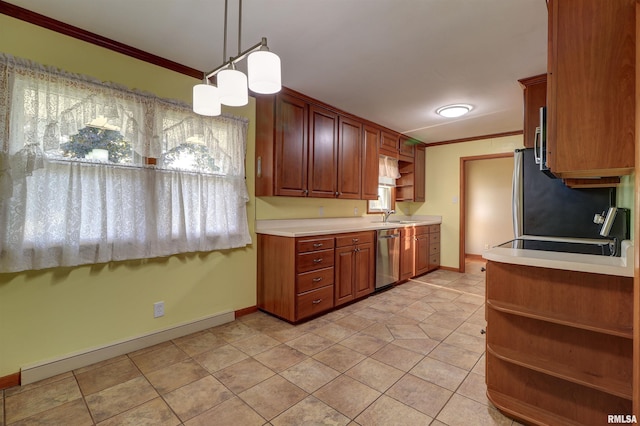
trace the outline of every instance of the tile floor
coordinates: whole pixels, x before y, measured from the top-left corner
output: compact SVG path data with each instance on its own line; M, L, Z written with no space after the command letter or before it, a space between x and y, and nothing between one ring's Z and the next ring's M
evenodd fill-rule
M444 271L436 271L296 327L261 312L250 314L230 323L60 375L34 384L0 391L0 426L29 425L244 425L450 425L518 425L497 411L486 399L484 379L484 337L480 332L484 325L484 274L480 269L483 263L468 262L466 274Z

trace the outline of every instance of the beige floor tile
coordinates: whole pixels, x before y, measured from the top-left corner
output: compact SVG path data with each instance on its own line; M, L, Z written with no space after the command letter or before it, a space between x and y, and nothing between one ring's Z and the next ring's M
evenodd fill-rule
M95 363L88 366L79 368L75 370L73 370L73 374L76 376L91 370L103 367L110 364L119 362L125 359L129 359L128 355L121 355L116 357L107 359L100 362Z
M177 414L180 420L184 422L198 415L203 413L213 407L234 396L232 392L212 376L207 376L175 390L165 395L164 398L173 411Z
M397 325L393 324L387 326L387 327L395 339L415 339L424 338L428 337L421 328L417 325Z
M272 420L271 423L274 426L288 426L327 425L335 426L346 425L351 421L346 417L313 396L309 396L284 412Z
M308 358L308 356L294 348L284 344L282 344L259 354L254 357L258 361L275 372L279 372L299 363Z
M192 357L196 355L219 347L228 343L219 336L217 336L207 330L202 332L186 336L182 338L174 340L175 345Z
M96 422L100 422L114 416L124 412L143 403L151 400L157 397L157 393L144 377L137 377L128 381L106 389L85 397L86 402L93 417Z
M265 351L273 347L278 346L281 342L269 336L262 333L260 333L232 342L231 344L238 349L250 356L253 356Z
M382 362L388 365L403 371L408 371L416 365L419 361L423 359L422 355L399 346L394 342L385 346L371 356L371 358Z
M447 337L443 342L469 351L471 351L480 354L484 353L485 349L486 341L483 335L474 336L456 331Z
M280 375L308 393L312 393L321 387L325 385L341 374L339 372L312 358L307 359L281 372Z
M334 342L330 340L312 333L308 333L306 334L286 343L289 346L305 354L310 356L322 351L326 349L334 344Z
M349 314L341 318L335 322L336 324L359 331L374 324L374 321L368 319L358 315L353 314Z
M203 367L192 359L186 360L148 373L146 376L149 381L161 395L163 395L180 387L202 378L209 374Z
M374 353L387 344L387 342L382 340L375 337L360 333L357 333L341 341L340 344L351 349L356 351L364 355L368 356Z
M396 314L394 314L388 318L384 320L384 324L388 326L393 325L409 325L416 326L421 322L418 320Z
M446 363L427 357L426 357L413 368L409 371L412 374L435 384L450 390L455 391L469 373L467 371Z
M365 359L365 356L353 350L339 344L336 344L321 352L313 356L313 358L340 372L344 372L346 371L364 359Z
M176 363L184 360L189 356L175 345L171 344L153 351L130 357L144 375L150 372Z
M469 371L474 367L481 356L480 353L475 352L445 343L446 341L442 343L429 354L429 357L436 359Z
M472 400L460 395L454 394L449 401L438 415L436 419L450 426L467 426L471 424L492 426L490 425L507 426L512 424L512 420L504 416L496 409Z
M461 395L486 405L491 405L486 396L486 389L485 377L474 373L470 373L465 379L456 392Z
M471 336L480 337L482 336L481 331L486 328L486 325L483 326L467 321L459 326L456 330L456 332L463 333Z
M233 342L259 333L256 330L250 327L239 321L234 321L229 323L209 329L213 334L223 339L228 342Z
M429 425L432 420L432 418L402 403L383 395L354 420L361 426L415 426L420 426Z
M344 374L359 381L369 386L374 389L384 393L387 389L400 379L405 373L405 372L381 362L370 358L367 358L350 369Z
M292 326L289 328L275 328L263 331L263 333L277 340L282 343L285 343L307 334L307 331L298 327Z
M361 333L367 335L375 337L386 342L390 342L394 340L393 336L385 324L381 323L375 323L370 326L361 330Z
M233 397L199 415L184 423L187 426L263 426L267 421L238 397Z
M480 375L484 377L486 374L486 354L483 354L482 356L475 365L471 371L475 374L476 374Z
M427 319L435 310L431 308L431 312L426 310L420 309L415 308L410 306L401 310L396 313L396 315L404 317L421 322Z
M398 339L393 342L393 344L410 350L417 353L422 355L426 355L430 353L434 348L440 344L440 342L436 340L425 337L427 338L409 339Z
M167 341L155 345L140 349L140 350L135 351L128 354L129 358L137 357L138 356L151 352L168 347L172 346L174 345L172 341Z
M211 373L215 372L248 358L246 354L231 345L228 344L194 356L193 359L205 368Z
M21 392L6 392L10 396L6 396L4 401L5 419L8 424L39 414L80 398L82 395L75 379L71 373L69 376L61 380L52 381L32 387L28 390Z
M328 405L350 418L353 419L381 395L381 393L363 384L356 380L344 375L342 375L318 390L313 395Z
M317 329L311 333L318 335L334 342L339 342L343 340L356 333L356 330L333 323L331 323Z
M267 379L275 374L273 371L254 359L250 358L239 362L216 372L214 376L229 389L236 394L244 391Z
M266 419L270 420L299 402L308 396L308 393L281 377L276 375L241 393L239 396L259 414Z
M453 392L419 378L408 373L392 386L385 394L431 417L435 417L444 406L451 396Z
M122 357L119 361L105 364L99 367L93 368L86 371L74 374L81 390L84 395L89 395L99 391L127 381L141 375L140 371L128 357Z
M30 417L23 419L11 424L11 426L49 425L68 425L81 426L85 425L90 426L94 424L90 414L82 399L77 399L42 412ZM4 424L1 420L0 424Z
M12 387L5 390L4 391L5 398L11 396L30 391L40 387L51 385L52 383L65 380L74 377L73 372L66 372L61 374L26 385Z
M360 310L357 313L357 315L376 322L382 322L386 319L393 315L393 312L384 311L374 308L370 306Z
M453 331L457 327L444 327L434 324L428 320L420 324L418 324L428 338L438 341L442 341L448 337Z
M174 414L164 401L160 398L156 398L139 406L113 417L98 424L98 426L176 426L180 424L180 421Z

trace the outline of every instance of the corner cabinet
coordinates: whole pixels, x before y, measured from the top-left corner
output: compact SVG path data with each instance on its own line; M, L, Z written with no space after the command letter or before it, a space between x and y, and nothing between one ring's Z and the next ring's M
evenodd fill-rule
M635 131L636 0L548 0L549 22L547 94L547 158L549 167L555 175L564 179L618 176L632 173L634 168Z
M609 414L632 414L633 330L633 278L509 264L489 261L487 265L486 314L487 324L486 347L486 381L488 399L501 411L528 424L543 425L607 425Z

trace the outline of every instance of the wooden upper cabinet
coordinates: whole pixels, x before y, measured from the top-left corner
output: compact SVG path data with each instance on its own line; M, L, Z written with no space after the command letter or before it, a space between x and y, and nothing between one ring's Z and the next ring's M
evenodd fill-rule
M426 166L426 152L424 146L418 146L415 148L414 171L414 202L425 202L425 192Z
M295 97L285 94L281 94L276 97L275 130L275 160L274 164L275 172L275 195L288 196L307 196L307 169L308 147L307 131L308 127L308 104Z
M634 169L635 87L635 20L636 0L549 0L549 55L547 89L547 157L549 166L555 175L564 178L573 178L617 176L631 173Z
M309 155L308 162L309 196L314 197L335 197L337 190L338 146L338 114L318 106L310 105L309 110ZM284 167L289 167L292 165L288 164Z
M536 136L536 130L540 125L540 108L546 106L547 90L547 74L540 75L518 80L523 88L524 106L524 144L525 148L534 148L534 143Z
M408 137L404 135L400 135L398 141L398 147L399 159L405 161L414 161L415 145L416 145L413 139Z
M361 199L362 182L361 184L363 160L362 162L363 148L362 143L363 135L362 124L358 121L343 117L339 117L338 147L339 151L337 180L338 184L337 195L338 198L355 199Z
M379 128L368 125L363 125L363 132L362 155L362 184L361 199L372 200L377 199L378 195L379 165L379 147L381 132Z
M398 146L399 134L383 130L381 133L380 144L380 154L389 156L394 158L398 158Z

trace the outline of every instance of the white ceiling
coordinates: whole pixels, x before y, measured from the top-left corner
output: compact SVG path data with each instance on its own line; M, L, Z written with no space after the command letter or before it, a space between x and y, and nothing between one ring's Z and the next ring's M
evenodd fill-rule
M242 4L242 50L267 37L270 49L281 57L283 85L346 111L427 142L433 142L522 130L522 89L516 80L546 72L547 14L546 0L244 0ZM199 70L209 71L223 63L224 0L7 0L13 4ZM229 0L229 22L227 57L237 54L238 0ZM452 103L469 103L475 107L471 113L459 119L445 119L435 114L437 107Z

